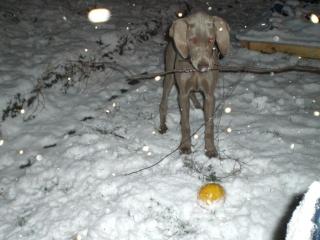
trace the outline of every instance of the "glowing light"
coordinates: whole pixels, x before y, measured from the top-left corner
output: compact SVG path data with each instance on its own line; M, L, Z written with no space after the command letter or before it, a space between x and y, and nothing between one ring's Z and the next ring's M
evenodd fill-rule
M177 15L177 17L182 18L184 16L182 12L178 12Z
M277 42L280 40L280 37L276 35L274 37L273 35L273 40Z
M160 81L161 80L161 76L156 76L155 79L155 81Z
M150 156L153 154L150 152L148 152L147 155Z
M142 149L144 152L148 152L149 150L149 146L145 145L145 147L144 145Z
M41 161L43 159L42 155L38 154L36 157L37 162L38 161Z
M64 16L61 18L65 21L67 21L67 17L65 16Z
M108 9L102 8L98 8L100 9L95 9L91 10L88 14L88 18L90 22L97 23L101 23L106 22L110 19L111 15L111 13Z
M126 30L130 30L130 27L128 26L127 25Z
M98 29L98 26L95 26L95 29Z
M229 133L233 132L231 131L233 130L229 127L225 130Z
M110 112L110 110L106 109L105 111L108 115Z
M67 80L70 81L71 81L71 77L68 77Z
M155 135L156 133L156 131L152 131L152 134Z
M219 31L223 31L223 28L221 27L220 26Z
M25 110L23 109L21 109L20 112L21 114L25 114Z
M319 23L319 17L315 14L312 13L310 16L310 21L315 24Z
M195 138L197 140L199 137L196 133L194 136L194 140Z
M210 7L209 5L208 10L211 11L212 9L211 5Z
M86 52L88 52L88 49L86 48L83 50Z
M23 155L24 154L24 150L20 150L19 149L18 154Z
M302 57L300 56L298 56L298 59L302 59Z
M261 26L266 26L266 23L261 23Z
M318 111L314 111L314 116L319 117L320 116L320 112Z
M2 139L0 139L0 145L1 147L4 143L4 140Z
M295 144L293 142L290 146L291 149L293 150L295 148Z
M232 109L230 107L226 107L224 111L226 112L224 113L231 113Z
M114 108L118 105L114 102L112 105Z

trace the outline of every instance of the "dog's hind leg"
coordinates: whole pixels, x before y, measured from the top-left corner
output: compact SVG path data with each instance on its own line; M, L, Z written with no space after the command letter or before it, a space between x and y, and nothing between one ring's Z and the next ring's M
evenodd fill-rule
M193 92L190 93L190 98L193 104L196 109L202 109L202 105L201 104L197 98L195 93Z
M165 77L163 84L163 92L161 101L160 106L160 124L159 133L163 134L167 131L166 120L168 100L168 97L172 88L174 84L174 74L167 74ZM174 69L176 54L172 43L169 43L166 49L165 58L165 67L166 71L173 71Z
M160 124L159 133L164 134L168 129L166 123L167 108L168 102L168 97L174 83L174 76L172 75L165 77L163 85L163 93L160 105Z
M191 152L191 144L190 133L189 114L190 108L189 95L187 92L182 89L181 90L179 96L179 100L181 116L181 122L180 120L181 128L181 136L182 134L181 141L179 149L180 147L180 152L183 154L190 154Z
M213 119L214 117L215 99L213 92L211 94L207 94L205 95L204 104L204 108L205 128L205 152L206 156L210 158L219 156L218 155L218 153L214 144L214 124Z

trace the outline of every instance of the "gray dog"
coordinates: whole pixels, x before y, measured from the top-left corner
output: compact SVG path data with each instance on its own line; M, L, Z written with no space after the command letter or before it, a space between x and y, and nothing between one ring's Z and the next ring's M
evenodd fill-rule
M196 97L194 92L201 91L204 97L204 102L203 106L205 126L205 153L209 158L218 156L214 143L214 126L213 119L215 104L214 92L218 78L218 70L211 70L218 67L219 53L223 56L229 51L230 41L229 33L230 29L227 23L221 17L207 15L206 13L198 12L187 17L175 20L169 31L169 35L174 41L170 41L166 49L165 63L166 71L181 70L189 69L194 71L184 72L177 72L174 74L165 75L162 99L160 105L160 127L159 131L161 134L167 132L166 120L168 96L175 82L179 92L179 102L181 114L181 137L180 152L184 154L191 154L191 144L189 119L190 97L193 103L196 108L202 108Z

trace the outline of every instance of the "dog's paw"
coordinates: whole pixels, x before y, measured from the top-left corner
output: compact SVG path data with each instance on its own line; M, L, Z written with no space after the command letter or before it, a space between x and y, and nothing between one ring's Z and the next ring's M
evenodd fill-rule
M183 146L181 146L180 149L180 154L191 154L191 147Z
M205 151L205 155L209 158L214 158L218 157L218 153L216 149L206 149Z
M166 133L168 129L166 125L161 125L158 131L159 131L160 134L162 134Z

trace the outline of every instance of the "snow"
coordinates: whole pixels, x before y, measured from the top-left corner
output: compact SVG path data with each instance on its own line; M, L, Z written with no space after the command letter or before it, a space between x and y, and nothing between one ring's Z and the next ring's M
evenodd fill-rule
M320 28L319 24L310 24L310 22L304 19L294 19L291 18L282 20L280 29L274 29L263 32L259 31L253 30L248 31L248 32L237 35L237 38L241 40L253 41L254 40L260 42L273 42L283 44L291 44L305 46L316 47L320 47L320 41L319 43L320 33Z
M243 33L238 34L237 37L239 40L263 42L273 42L281 44L290 44L302 46L320 47L320 24L311 24L311 19L308 19L308 16L312 14L316 14L320 12L320 8L319 4L312 4L298 3L294 0L288 0L286 3L278 2L278 5L282 8L280 12L274 12L273 16L269 20L269 25L263 24L262 29L256 30L249 30Z
M178 7L186 7L177 1L108 1L100 6L111 10L111 19L106 23L95 25L89 22L86 15L91 4L81 1L56 1L29 0L23 1L9 0L0 4L0 87L0 108L4 110L20 99L34 96L33 90L39 82L53 85L41 89L37 100L29 106L23 104L24 114L9 115L0 124L0 239L12 240L21 239L80 239L85 240L118 239L181 239L267 240L284 238L287 224L295 207L296 196L305 192L310 184L319 179L320 118L313 113L320 110L319 76L315 74L291 72L269 75L256 75L248 73L221 73L216 93L217 107L215 123L216 143L223 161L207 158L204 154L203 127L196 133L199 138L193 138L193 153L189 156L180 155L177 149L180 139L179 115L176 90L172 91L169 101L168 123L169 131L164 135L158 134L159 118L158 108L162 91L161 81L145 80L128 84L127 77L146 72L159 72L163 70L164 34ZM212 4L212 14L222 14L230 24L234 35L244 27L254 25L270 8L269 3L249 1L240 4L233 1ZM240 48L233 40L233 50L221 63L277 67L299 62L315 65L319 62L281 54L266 55ZM223 206L213 210L202 207L197 201L198 190L204 183L219 180L227 193ZM203 124L202 110L192 109L190 114L192 133ZM208 8L208 4L189 0L190 6ZM133 174L128 174L153 164L161 159L160 163L152 168ZM103 63L104 69L93 64ZM225 113L227 107L233 110ZM255 11L247 11L255 6Z

